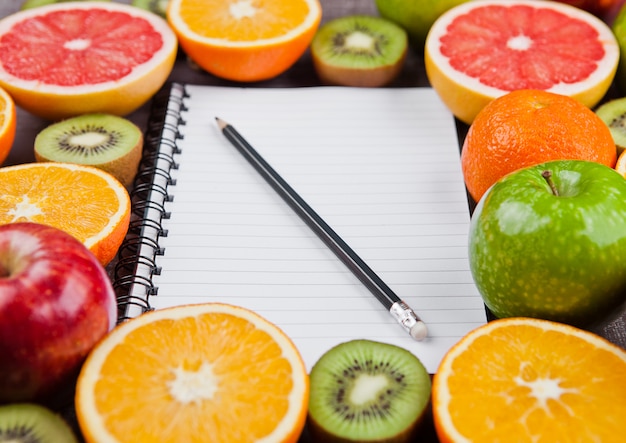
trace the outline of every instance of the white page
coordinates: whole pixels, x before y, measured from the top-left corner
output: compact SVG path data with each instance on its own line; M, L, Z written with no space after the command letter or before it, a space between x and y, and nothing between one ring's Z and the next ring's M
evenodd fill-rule
M156 259L163 272L152 277L159 294L150 298L152 308L212 301L248 307L281 327L297 345L309 369L326 350L341 342L357 338L375 339L405 347L417 355L431 373L435 372L444 353L468 331L486 322L485 308L470 275L467 251L469 211L461 170L456 130L453 118L431 88L379 89L325 87L289 89L266 89L187 86L185 125L179 128L185 139L177 141L181 152L174 157L180 168L170 171L177 183L168 190L174 200L165 204L172 217L162 222L169 235L158 240L166 253ZM218 130L214 117L229 121L307 202L428 325L429 338L415 342L380 303L274 191Z

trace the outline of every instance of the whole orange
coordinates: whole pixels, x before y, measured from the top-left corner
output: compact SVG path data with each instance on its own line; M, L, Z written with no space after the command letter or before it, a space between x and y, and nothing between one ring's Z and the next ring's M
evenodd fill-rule
M589 108L571 97L544 91L524 89L511 92L494 100L481 110L471 125L465 138L461 155L462 170L466 186L472 198L478 202L488 188L505 175L521 168L552 160L567 159L578 159L592 161L614 167L617 153L615 144L607 125Z

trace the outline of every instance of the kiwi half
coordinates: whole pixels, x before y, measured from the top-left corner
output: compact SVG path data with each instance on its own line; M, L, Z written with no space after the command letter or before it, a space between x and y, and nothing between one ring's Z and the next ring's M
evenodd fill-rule
M147 10L160 16L164 18L166 17L166 13L167 7L169 3L169 0L132 0L131 5Z
M611 100L598 107L595 112L608 126L616 145L617 154L619 155L626 147L626 97Z
M139 127L125 118L107 114L96 113L82 115L57 122L43 129L35 138L34 147L36 161L48 161L72 163L94 166L112 174L126 187L130 186L137 172L142 153L143 143L143 134Z
M328 351L315 363L310 373L310 392L308 417L309 431L317 442L407 442L412 438L429 404L431 389L430 376L419 359L407 350L391 344L362 339L349 341L338 345Z
M19 403L4 406L0 406L0 442L23 443L78 443L77 439L70 427L62 418L45 407L39 405L28 403Z
M318 76L323 83L333 85L368 87L383 86L393 81L400 73L403 67L408 47L408 38L405 30L389 20L374 16L355 15L337 18L326 23L316 32L310 47L313 64Z

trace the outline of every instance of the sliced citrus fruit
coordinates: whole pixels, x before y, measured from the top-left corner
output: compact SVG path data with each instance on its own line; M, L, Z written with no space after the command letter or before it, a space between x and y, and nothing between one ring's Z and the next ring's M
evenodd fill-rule
M10 151L15 138L16 128L16 110L14 102L12 98L4 89L0 88L0 166L7 157Z
M177 45L176 37L164 20L156 15L142 9L114 2L63 2L18 12L0 20L0 83L12 96L19 106L41 117L54 120L91 112L101 112L123 115L130 113L146 102L163 85L172 69L176 57Z
M277 327L252 311L227 304L207 303L163 309L149 312L119 325L93 350L84 365L78 379L75 403L79 424L88 442L138 442L143 441L166 442L297 442L306 420L309 389L308 377L302 358L291 340Z
M595 334L566 325L545 320L522 318L509 318L488 323L470 332L445 354L433 380L433 415L438 436L442 442L465 442L508 441L523 442L590 441L621 442L626 431L626 422L623 418L626 413L626 351Z
M530 0L513 0L507 2L485 0L464 3L449 10L438 18L430 29L425 46L425 68L430 83L454 115L464 122L469 124L483 107L496 97L517 89L540 89L574 97L590 108L596 105L605 95L615 75L619 59L619 46L610 28L598 18L582 10L562 3Z
M29 221L54 226L67 232L82 242L98 259L104 265L108 264L114 257L121 244L128 229L130 218L130 197L123 185L110 174L94 167L63 163L30 163L0 168L0 224Z
M273 78L291 67L306 50L318 28L322 12L319 0L268 0L261 2L250 0L237 0L226 2L222 0L170 0L167 12L167 18L178 37L181 46L188 56L201 68L215 75L229 80L249 82Z

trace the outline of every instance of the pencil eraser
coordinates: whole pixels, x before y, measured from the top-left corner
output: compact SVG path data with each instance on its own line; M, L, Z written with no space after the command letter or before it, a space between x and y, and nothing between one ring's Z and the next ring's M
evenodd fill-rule
M420 341L424 339L427 335L428 333L426 325L423 321L418 321L411 327L410 332L410 334L415 340Z

